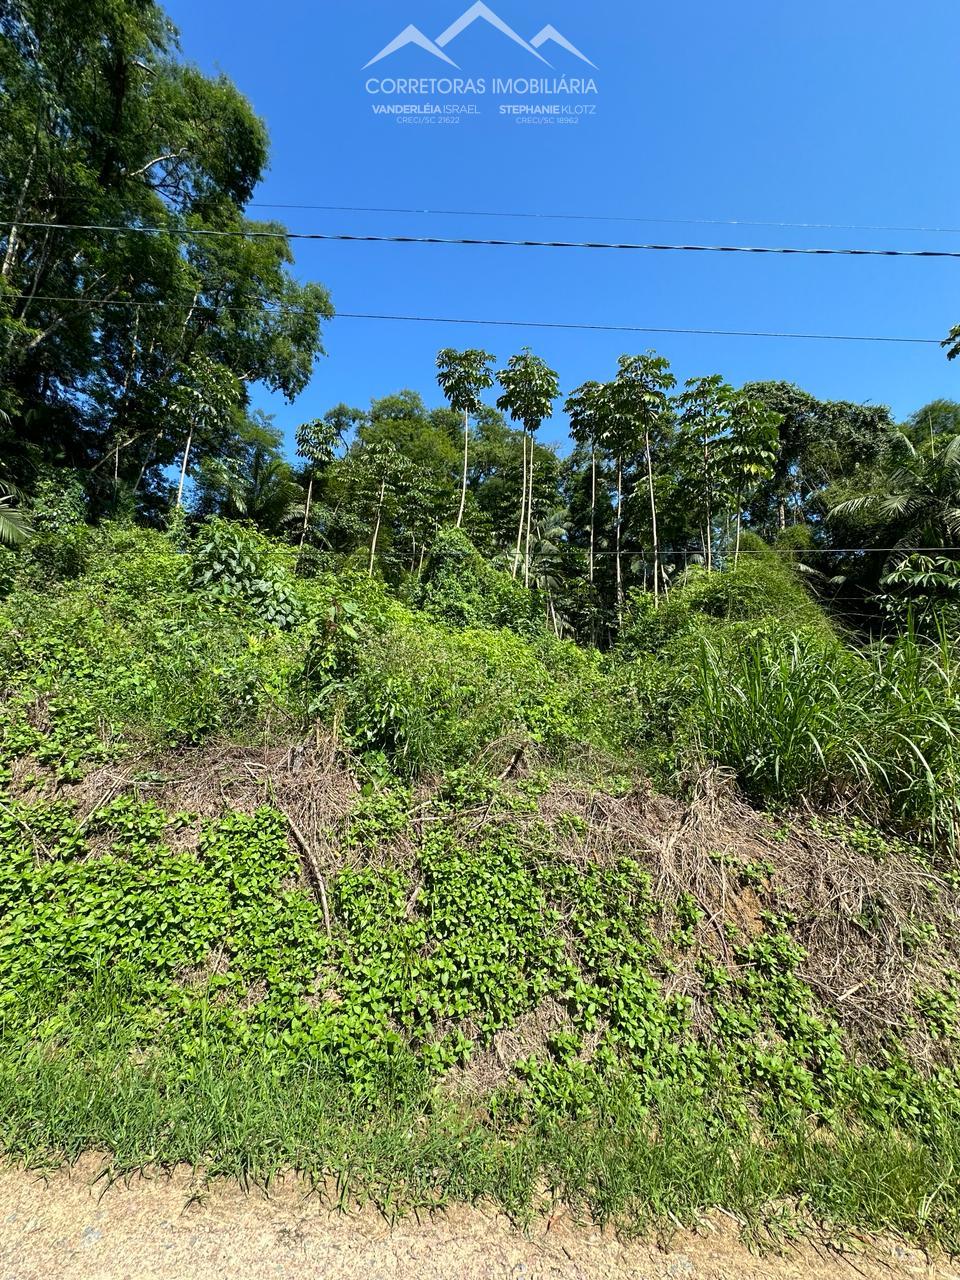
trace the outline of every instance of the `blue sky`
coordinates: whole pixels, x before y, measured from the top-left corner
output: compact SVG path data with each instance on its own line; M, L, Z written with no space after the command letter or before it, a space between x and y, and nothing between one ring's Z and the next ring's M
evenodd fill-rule
M490 0L492 11L527 41L549 22L596 64L596 71L555 45L543 45L549 68L483 21L476 21L444 49L459 71L412 45L364 71L364 64L411 23L433 40L468 8L471 0L353 0L349 3L242 0L166 0L189 60L230 75L267 122L272 140L271 168L256 200L275 203L591 215L599 220L566 221L257 208L252 215L281 218L291 230L514 238L960 249L959 233L733 227L600 220L604 218L723 219L960 228L957 86L960 75L960 7L955 0L811 0L789 6L773 0L681 0L585 5L574 0ZM305 243L296 246L298 275L325 283L339 311L636 325L943 337L960 318L960 260L805 258L501 248ZM340 401L359 404L409 385L435 404L434 358L440 346L483 346L501 360L528 344L559 371L563 389L614 373L618 354L655 347L670 358L678 378L720 371L732 382L783 377L821 396L889 404L900 417L939 395L960 399L960 360L949 365L940 347L693 336L650 336L340 320L331 323L312 384L292 407L263 393L256 399L286 431ZM367 93L369 77L485 77L487 95L398 98ZM375 102L474 102L481 113L454 126L405 126L371 111ZM593 76L598 92L585 97L493 95L492 79ZM571 126L521 125L499 113L500 103L593 104L597 114ZM559 411L543 437L561 442L567 429Z

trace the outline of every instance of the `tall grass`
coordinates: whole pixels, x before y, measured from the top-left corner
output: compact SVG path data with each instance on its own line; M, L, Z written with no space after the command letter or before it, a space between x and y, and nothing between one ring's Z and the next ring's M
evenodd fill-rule
M905 831L940 847L956 848L958 833L958 785L960 770L960 673L953 647L944 633L932 642L909 631L895 641L859 653L814 633L800 632L780 638L764 631L743 640L702 640L694 670L694 731L707 758L733 768L746 792L763 801L840 800L853 802L872 818L900 823Z

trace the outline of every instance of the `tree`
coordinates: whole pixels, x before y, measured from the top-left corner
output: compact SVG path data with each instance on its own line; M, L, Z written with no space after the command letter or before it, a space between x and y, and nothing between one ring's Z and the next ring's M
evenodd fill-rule
M695 511L700 524L707 572L713 569L713 521L720 511L724 478L722 456L732 390L720 374L687 380L682 394L677 398L680 457L683 476L695 500Z
M822 519L831 505L830 490L836 481L860 468L871 467L884 455L896 433L887 407L821 400L787 382L754 382L743 385L741 393L781 416L777 455L771 477L756 488L751 505L751 524L770 539L787 526L789 513L794 525Z
M195 443L208 453L213 452L229 433L240 405L241 395L238 381L225 367L196 352L181 372L171 394L168 409L169 416L174 425L174 432L184 438L175 506L182 507L184 488Z
M214 513L230 519L247 520L269 533L278 534L289 522L294 512L299 513L303 494L292 469L280 452L281 434L273 424L270 415L257 411L240 429L230 443L230 456L211 456L199 468L194 506L197 513L205 516Z
M635 446L639 437L643 442L651 526L654 600L656 605L660 592L661 568L653 456L655 447L667 436L671 420L671 410L668 393L677 383L666 359L651 351L634 357L623 355L618 359L619 368L611 390L613 447L617 460L617 492L618 496L617 539L617 597L618 617L623 613L623 587L620 563L623 493L623 460Z
M904 435L901 458L878 476L878 483L873 490L838 503L831 512L831 516L855 516L882 530L884 543L896 549L886 560L887 575L912 553L941 548L955 551L960 544L960 435L945 440L935 440L920 448Z
M952 329L947 337L941 344L947 349L947 357L951 360L960 356L960 324Z
M721 455L720 469L728 492L734 498L736 531L735 540L735 563L739 562L743 509L757 485L771 478L776 464L781 415L767 408L763 403L744 394L734 392L727 398L727 431Z
M394 513L405 493L418 478L418 468L393 445L379 442L369 444L357 442L337 467L345 493L345 500L366 528L368 541L367 574L372 577L384 525Z
M235 379L243 412L249 407L249 387L259 381L293 399L304 387L321 351L320 322L332 314L329 297L319 284L299 284L291 273L292 253L282 225L248 221L242 213L267 165L268 141L264 124L226 77L209 78L177 57L176 32L155 0L95 0L79 6L64 0L22 0L0 8L0 85L6 109L0 139L0 201L12 223L0 230L0 407L10 414L9 428L0 428L0 450L30 462L82 467L138 494L140 502L167 493L169 467L178 462L184 481L192 463L177 410L178 387L198 357ZM58 224L128 228L130 233L60 228ZM27 465L14 479L29 485Z
M526 465L526 439L530 437L529 470L523 484L516 548L512 573L515 578L518 568L526 516L525 571L525 585L529 585L529 558L533 501L534 463L534 437L544 419L551 414L554 402L559 394L558 375L540 358L525 347L521 353L510 358L506 368L496 375L503 392L497 401L497 407L522 425L523 433L524 461Z
M308 483L299 546L303 547L308 529L313 498L314 483L319 469L329 464L336 455L337 444L344 442L346 434L365 418L364 412L341 403L327 412L322 419L313 419L300 425L296 431L297 454L306 461Z
M960 434L960 402L940 398L929 403L911 415L904 430L913 442L919 446L936 438L946 438Z
M561 636L561 627L555 604L555 597L563 582L563 546L566 538L567 528L564 510L557 509L548 512L537 523L530 562L530 575L535 586L545 597L547 617L556 636Z
M466 500L469 464L469 417L478 414L482 407L481 392L493 386L494 380L489 367L495 358L483 350L471 349L460 352L448 347L437 355L438 382L452 409L463 415L463 467L460 503L456 523L457 528L462 527Z
M590 522L588 574L591 585L595 577L597 493L597 453L609 429L609 393L605 386L595 381L588 381L576 389L566 401L565 410L569 415L571 436L578 443L590 450Z

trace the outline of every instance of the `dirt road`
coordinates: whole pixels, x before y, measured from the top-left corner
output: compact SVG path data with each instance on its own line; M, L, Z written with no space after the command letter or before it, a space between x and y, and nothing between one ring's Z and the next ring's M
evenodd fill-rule
M755 1257L739 1244L735 1230L718 1217L700 1234L676 1234L665 1252L652 1243L619 1243L612 1234L582 1229L563 1216L540 1222L528 1235L517 1232L504 1217L477 1209L460 1209L418 1221L410 1217L392 1228L376 1213L336 1214L292 1180L276 1188L269 1199L226 1184L191 1202L191 1176L136 1178L125 1184L91 1184L93 1165L48 1177L0 1167L0 1280L222 1280L472 1280L608 1280L846 1280L915 1277L960 1280L960 1266L935 1265L891 1242L877 1243L872 1260L860 1255L848 1260L808 1246L785 1257Z

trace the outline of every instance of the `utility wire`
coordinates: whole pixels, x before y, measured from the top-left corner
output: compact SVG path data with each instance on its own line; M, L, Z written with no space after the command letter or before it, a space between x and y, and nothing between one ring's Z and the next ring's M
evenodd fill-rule
M564 249L581 249L633 251L726 253L804 256L850 256L960 259L960 251L934 250L801 247L771 246L744 246L583 241L558 241L455 237L413 236L250 230L193 229L170 227L122 226L103 224L78 224L0 220L0 226L18 226L25 229L168 235L189 239L198 238L268 239L290 241L373 243Z
M765 555L770 553L800 557L812 554L822 554L826 555L866 551L877 552L886 552L901 551L907 554L960 552L960 546L922 547L884 547L866 546L827 548L792 548L768 546L757 550L741 548L739 555ZM608 555L615 556L619 554L614 550L599 549L594 551L595 556ZM676 556L685 554L683 550L675 550L661 554ZM621 558L629 558L632 553L621 551ZM691 550L686 554L702 554Z
M785 229L928 233L933 234L960 234L960 227L946 227L907 225L841 224L822 222L765 221L741 219L679 218L659 218L646 216L563 213L513 212L482 210L459 210L399 207L349 206L253 201L247 207L254 208L357 213L500 218L505 219L525 219L545 221L572 221L626 223L654 225L682 225L743 227Z
M900 336L814 333L782 331L730 330L707 328L645 326L434 316L377 313L357 313L338 311L333 318L372 321L398 322L596 332L636 333L654 335L711 336L925 345L943 346L942 340L935 338ZM168 300L90 299L74 296L20 294L11 296L16 301L40 301L94 308L109 307L142 308L176 307L177 303ZM232 312L261 311L271 314L305 314L306 308L279 304L269 304L262 300L244 304L198 304L207 309Z

